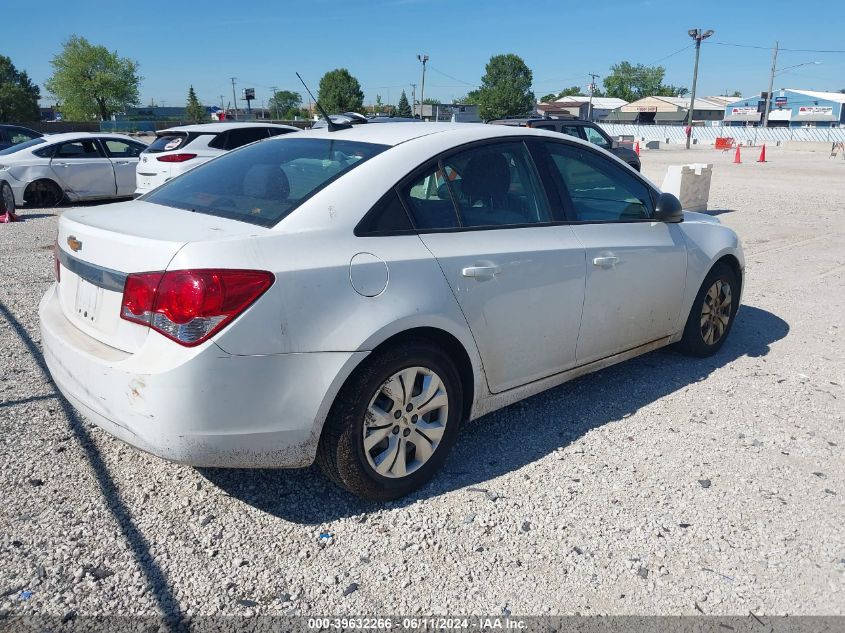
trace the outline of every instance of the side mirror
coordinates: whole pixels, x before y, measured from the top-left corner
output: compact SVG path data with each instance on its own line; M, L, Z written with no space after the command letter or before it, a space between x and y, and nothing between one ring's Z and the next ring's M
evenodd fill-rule
M611 147L612 149L616 149L619 148L619 142L616 140L612 140L611 143Z
M683 209L681 203L677 197L670 193L661 193L657 201L655 209L655 220L663 222L679 222L683 221Z

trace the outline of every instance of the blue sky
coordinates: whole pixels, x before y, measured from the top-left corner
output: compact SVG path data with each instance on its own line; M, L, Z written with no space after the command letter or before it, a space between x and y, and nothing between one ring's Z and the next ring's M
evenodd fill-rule
M7 26L35 24L32 4L2 0L3 32L0 51L41 86L51 73L50 61L72 33L140 62L142 103L184 105L189 83L206 105L232 100L231 76L237 77L238 98L242 87L255 87L258 106L271 95L271 86L303 92L293 72L299 70L314 92L324 71L345 66L360 80L368 104L379 94L384 102L396 103L401 89L420 82L421 67L415 56L424 52L430 56L425 95L447 101L465 94L479 83L486 63L493 54L515 52L525 60L534 73L534 89L537 97L573 85L587 86L590 71L604 77L611 65L622 60L666 66L666 83L690 87L694 55L688 28L714 29L716 33L702 47L698 94L706 95L738 90L747 96L766 89L774 40L784 48L813 50L780 52L778 69L806 62L822 62L778 74L774 86L834 91L845 88L845 54L813 51L845 48L841 19L826 17L829 5L776 0L712 4L663 0L568 2L540 0L488 0L484 2L413 0L342 0L215 2L80 0L42 4L35 30Z

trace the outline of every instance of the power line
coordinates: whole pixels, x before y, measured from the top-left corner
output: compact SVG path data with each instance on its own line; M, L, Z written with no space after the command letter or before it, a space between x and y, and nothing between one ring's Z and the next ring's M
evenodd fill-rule
M437 73L455 81L470 87L477 88L479 84L476 84L459 79L444 72L430 65L429 68Z
M780 48L779 51L795 52L818 53L845 54L845 50L827 49L808 49L786 48ZM741 44L721 42L710 42L707 44L744 48L748 48L764 50L771 50L772 46L762 46L745 44Z

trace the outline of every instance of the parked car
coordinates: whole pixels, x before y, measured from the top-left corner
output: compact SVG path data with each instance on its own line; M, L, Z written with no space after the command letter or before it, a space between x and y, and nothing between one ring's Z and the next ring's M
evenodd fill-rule
M135 194L140 195L175 177L192 169L222 154L250 143L273 136L299 131L299 128L285 125L251 122L221 122L174 127L156 132L156 138L143 153L138 164Z
M634 150L615 141L599 126L592 122L575 118L525 117L490 120L489 124L506 125L547 130L565 134L588 141L612 153L637 171L641 171L641 163L640 158Z
M172 461L210 467L305 467L316 459L333 482L373 500L399 497L420 486L439 469L457 436L460 424L581 375L673 343L689 354L706 357L718 351L729 334L740 302L745 264L738 235L709 215L683 212L677 200L591 144L568 136L536 129L478 124L399 124L309 131L263 141L229 153L135 200L97 209L68 210L58 221L56 279L39 308L44 357L58 387L91 421L130 444Z
M10 194L17 206L51 207L60 204L63 200L78 201L131 196L134 190L135 170L139 155L147 146L131 137L117 134L62 133L32 139L0 151L0 194L5 199Z
M2 124L0 127L0 151L17 144L43 136L43 134L25 127L19 126Z
M422 122L420 119L405 117L381 115L375 116L367 116L354 112L348 112L341 114L335 114L329 115L333 123L341 124L354 125L376 123L396 123L401 122L405 123ZM325 119L316 120L311 128L315 129L326 128L327 126Z

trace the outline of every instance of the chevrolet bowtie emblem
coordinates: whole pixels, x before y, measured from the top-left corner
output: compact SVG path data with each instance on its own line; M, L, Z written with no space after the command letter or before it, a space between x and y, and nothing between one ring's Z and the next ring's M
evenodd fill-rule
M77 252L82 249L82 242L78 240L75 236L69 236L67 239L67 243L72 251Z

